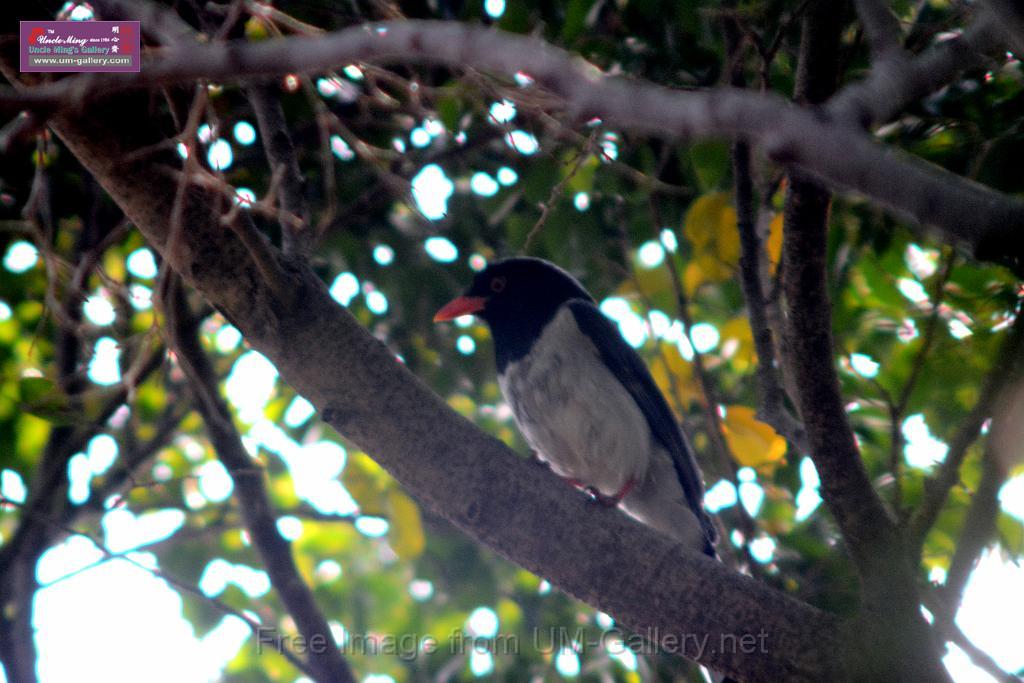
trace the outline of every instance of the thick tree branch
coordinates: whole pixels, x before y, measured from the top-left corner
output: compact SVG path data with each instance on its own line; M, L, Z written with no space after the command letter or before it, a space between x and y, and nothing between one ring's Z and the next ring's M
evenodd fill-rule
M175 10L154 0L90 0L90 4L98 11L98 18L107 20L118 19L138 20L144 34L151 37L164 46L183 44L194 39L196 32L194 28L182 19Z
M898 59L902 57L901 34L899 23L885 0L855 0L855 6L871 48L872 56L877 63L891 59Z
M245 334L248 341L275 363L283 378L320 409L326 421L381 462L425 507L447 518L471 536L579 598L611 614L626 627L652 632L659 645L668 647L683 634L707 634L716 645L726 634L765 633L765 649L752 656L717 646L699 654L692 636L673 650L714 668L750 680L847 679L843 634L833 618L685 549L613 510L595 509L580 497L564 496L564 486L461 418L396 360L392 353L331 298L325 285L307 266L291 263L287 272L301 306L282 306L234 232L222 229L211 191L196 186L187 195L183 213L189 236L173 252L166 249L175 185L152 182L163 166L181 164L171 149L144 156L133 153L162 140L145 115L145 99L128 95L102 117L60 116L53 121L55 130L166 259Z
M1001 50L1004 43L997 22L991 13L982 11L961 35L941 41L913 58L884 60L875 64L866 79L846 87L827 103L826 111L837 120L856 123L865 128L888 121L901 112L909 105L951 82L960 74L985 63L986 55Z
M791 175L785 206L783 258L785 264L784 281L788 312L786 319L787 342L792 354L801 361L794 364L800 411L805 423L812 457L822 478L824 496L862 573L871 564L878 537L895 528L873 488L862 463L846 414L834 362L834 345L831 333L831 311L826 278L826 241L830 194L823 188L802 176ZM799 69L797 98L817 102L827 99L835 85L839 26L823 15L822 1L812 3L805 24Z
M1024 273L1024 203L879 144L852 126L837 125L817 112L792 106L778 97L725 88L708 91L674 91L637 80L606 76L583 60L537 39L451 22L403 21L361 26L318 37L284 38L250 44L240 43L191 45L150 63L138 74L88 74L27 90L0 90L0 109L79 107L88 98L114 90L206 79L231 82L246 77L323 69L362 60L410 61L468 67L510 75L522 70L535 78L540 85L563 97L568 114L577 121L599 117L609 124L643 133L671 138L747 136L777 162L802 170L829 184L861 192L899 215L933 229L942 240L966 249L979 258L996 261ZM949 75L975 59L974 43L965 39L914 62L914 68L877 76L877 84L864 84L856 109L875 107L877 102L910 101L945 81ZM973 29L987 37L990 26L985 22ZM911 100L905 99L908 91L916 93Z
M309 664L317 673L318 680L335 683L355 682L355 678L334 642L328 623L319 609L310 589L302 579L293 558L290 544L278 531L276 514L263 481L263 470L248 454L234 425L229 407L218 392L216 374L199 341L199 319L190 311L179 279L175 277L166 306L169 332L178 360L198 398L197 408L203 417L207 432L218 456L232 478L239 511L273 585L301 635L312 645L309 649Z
M1008 45L1019 57L1024 54L1024 7L1014 0L987 0L987 4L998 18L1001 31L1006 40Z
M873 674L884 678L941 680L948 679L920 612L914 573L905 556L899 530L885 509L866 472L846 414L835 363L827 279L827 237L830 195L823 187L799 174L791 174L785 205L783 257L785 267L784 284L788 310L785 326L789 352L800 361L794 364L799 410L807 431L810 455L821 478L822 496L840 530L861 577L862 591L861 622L864 628L857 638L880 668ZM816 0L810 4L804 20L795 96L800 101L819 103L830 97L837 83L839 39L843 26L841 9L824 0Z

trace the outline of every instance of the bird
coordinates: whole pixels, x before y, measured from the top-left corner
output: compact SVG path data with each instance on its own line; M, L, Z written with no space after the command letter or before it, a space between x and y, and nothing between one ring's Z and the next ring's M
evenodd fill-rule
M703 507L704 484L693 451L644 362L577 279L553 263L534 257L514 257L492 263L477 273L466 291L436 312L434 323L472 314L485 321L491 330L499 385L520 430L536 457L555 473L600 503L617 507L635 519L694 550L716 558L717 527Z

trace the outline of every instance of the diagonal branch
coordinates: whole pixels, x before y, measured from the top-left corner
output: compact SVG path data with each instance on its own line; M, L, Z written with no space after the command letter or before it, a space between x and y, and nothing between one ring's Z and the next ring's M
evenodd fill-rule
M332 646L334 640L326 620L318 607L310 589L301 578L293 558L290 543L280 535L276 524L277 516L264 484L262 468L250 458L233 423L230 410L217 389L217 376L209 359L200 346L198 320L190 311L179 278L173 276L166 308L169 335L180 365L198 399L197 406L218 456L232 478L239 509L253 543L259 554L275 588L301 634L311 646L309 650L309 663L318 673L318 680L343 683L356 681L353 674L337 648Z
M837 120L855 122L865 128L886 122L904 110L909 105L951 82L961 73L984 64L988 54L997 52L1004 45L997 21L991 12L982 11L960 35L939 42L913 58L884 60L875 64L867 78L846 87L828 102L825 110Z
M453 412L442 399L431 392L345 309L332 300L323 281L307 266L295 263L286 272L300 306L281 306L235 232L222 229L211 190L193 185L184 211L190 238L177 255L176 269L245 334L247 341L275 364L284 379L314 404L333 427L373 456L427 508L450 520L469 535L574 596L609 613L623 626L655 634L660 645L721 671L749 680L840 679L853 660L846 656L839 626L833 617L678 546L614 510L596 509L577 497L564 497L562 485ZM150 243L167 255L168 219L175 195L173 185L150 182L163 164L180 164L171 150L133 157L132 152L162 139L145 113L146 99L129 96L121 99L103 117L59 116L52 123L69 148L121 206ZM726 647L699 650L693 637L680 644L679 633L706 634L717 644L723 636L763 635L764 649L754 658Z

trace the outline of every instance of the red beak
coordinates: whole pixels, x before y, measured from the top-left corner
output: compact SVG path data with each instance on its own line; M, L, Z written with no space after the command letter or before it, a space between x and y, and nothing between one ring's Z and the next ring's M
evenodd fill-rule
M445 321L449 321L461 316L479 312L484 309L487 299L484 297L460 296L450 302L437 311L433 319L434 323Z

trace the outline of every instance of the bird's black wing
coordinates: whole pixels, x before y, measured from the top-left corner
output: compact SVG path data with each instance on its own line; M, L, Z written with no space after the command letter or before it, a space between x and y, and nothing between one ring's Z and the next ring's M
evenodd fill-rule
M626 343L615 326L592 302L581 299L574 299L567 303L580 330L592 340L605 364L629 393L640 408L656 438L670 454L687 503L699 520L710 547L717 541L717 532L711 519L703 510L703 483L691 449L684 437L672 412L646 366L635 350Z

